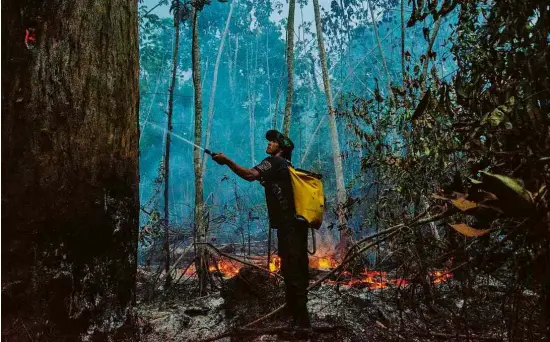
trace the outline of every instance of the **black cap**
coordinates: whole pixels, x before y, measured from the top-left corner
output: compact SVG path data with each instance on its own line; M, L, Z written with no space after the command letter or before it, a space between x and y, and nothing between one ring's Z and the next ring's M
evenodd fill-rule
M284 151L283 156L284 157L290 160L291 156L291 152L293 151L294 147L292 140L280 132L276 130L270 130L266 132L266 139L269 141L274 141L278 143L280 148Z

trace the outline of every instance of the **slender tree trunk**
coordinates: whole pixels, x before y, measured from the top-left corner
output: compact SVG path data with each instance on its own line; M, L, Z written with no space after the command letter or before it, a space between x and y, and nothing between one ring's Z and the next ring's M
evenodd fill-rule
M376 23L372 6L371 1L372 0L367 0L368 7L370 14L374 32L375 34L376 39L378 48L380 53L382 62L386 76L388 89L388 93L389 93L392 99L395 99L392 88L391 87L391 79L389 71L383 51L381 44L380 38L378 32L377 24Z
M253 90L251 85L251 81L252 75L251 77L250 63L249 56L250 48L246 48L246 75L247 97L247 107L249 119L249 140L251 152L250 155L251 160L251 164L254 165L254 158L253 154L254 150L253 145L253 131L252 106L253 96L252 94Z
M278 123L278 114L279 102L281 94L283 81L284 71L284 66L283 64L281 71L281 77L280 75L279 85L277 89L277 93L276 98L274 112L272 124L274 129L277 129Z
M425 82L427 75L428 68L430 57L435 40L436 37L440 28L443 18L443 16L440 16L436 21L432 30L426 55L425 56L425 62L423 66L423 69L422 74L420 78L421 88L422 92L425 92L426 88L426 82Z
M231 107L235 110L235 107L238 96L237 97L236 87L237 65L237 61L239 46L239 38L237 34L235 37L235 49L233 63L233 70L232 79L233 89L234 89L231 103Z
M171 136L172 128L173 106L175 83L176 85L176 76L178 61L178 54L180 30L179 15L175 15L175 39L173 59L173 65L171 81L169 93L167 127L166 131L165 142L164 169L164 241L163 248L165 255L165 263L164 267L166 275L166 285L170 284L172 279L169 273L170 265L169 231L169 194L170 156ZM179 13L179 10L176 6L175 13Z
M148 109L145 115L145 119L143 120L143 124L141 124L141 119L140 122L140 131L141 133L139 138L139 142L141 142L141 140L144 134L143 133L149 121L149 119L153 106L155 102L159 86L161 82L162 76L164 69L162 66L158 71L157 80L151 101L148 107Z
M317 92L319 89L318 82L317 84L317 79L315 71L315 60L312 54L310 56L311 62L311 66L310 64L311 70L310 68L311 80L311 89L314 94L317 94Z
M319 5L318 0L313 0L317 38L321 64L323 81L327 102L331 140L332 153L336 179L337 195L337 212L339 224L343 229L340 232L340 236L341 242L346 243L348 235L345 216L343 210L343 206L346 201L346 194L343 171L338 135L337 125L334 110L329 78L325 48L321 23Z
M237 62L239 46L239 38L237 34L235 37L235 50L233 60L233 73L232 77L233 81L232 80L234 88L236 85L237 66Z
M139 72L137 2L124 0L96 0L92 11L85 2L48 1L42 2L24 0L2 2L2 181L2 339L8 341L59 341L102 340L108 337L114 340L134 340L138 338L127 327L133 321L132 307L135 303L135 285L139 212L138 140L139 136ZM25 44L26 29L36 39Z
M250 110L251 108L250 115L250 135L251 155L252 165L256 165L255 154L255 116L256 94L256 82L258 66L258 36L256 36L256 44L254 62L254 67L253 72L251 75L251 87ZM254 50L252 50L251 57L254 53Z
M192 11L192 73L195 95L195 115L194 142L197 146L201 144L202 130L202 95L200 61L200 49L198 31L198 17L199 11L193 8ZM201 167L201 149L194 147L193 152L195 183L195 204L194 213L195 235L195 242L200 243L205 242L206 238L205 226L203 220L203 183ZM203 245L197 245L196 249L197 253L196 262L196 268L199 279L200 295L206 294L207 276L206 252Z
M204 64L204 73L203 71L204 77L202 78L201 85L201 90L204 90L204 87L207 76L208 76L209 60L208 55Z
M158 7L163 4L163 1L162 0L154 6L147 12L144 15L144 17L148 15L154 10Z
M294 67L293 63L294 51L294 29L295 7L295 0L289 0L289 10L286 35L287 35L286 57L287 63L287 80L288 78L287 87L285 108L285 112L283 124L283 133L288 136L290 135L291 115L292 103L294 88Z
M232 81L232 74L233 76L232 67L233 69L232 62L232 55L231 40L231 36L229 36L228 39L228 49L227 53L228 61L227 59L228 69L228 84L231 94L232 97L234 97L234 87Z
M401 0L400 6L401 24L401 61L402 75L403 87L405 87L405 81L406 77L405 68L405 33L404 12L404 1L406 0Z
M308 143L305 151L302 157L301 161L301 165L303 165L308 155L312 145L319 130L321 126L324 122L326 118L326 116L323 116L318 122L316 129L314 130Z
M208 117L206 134L205 147L209 149L210 143L210 139L211 129L214 112L214 107L217 82L219 67L220 62L224 47L225 39L229 30L230 23L232 14L236 0L233 0L229 8L229 12L227 16L225 27L222 35L215 64L214 71L212 87L209 102ZM206 169L208 158L203 158L202 171L202 176L204 176Z
M271 117L273 111L272 104L271 83L270 73L269 62L269 31L267 31L266 36L266 67L268 87L268 92L269 110L269 114Z

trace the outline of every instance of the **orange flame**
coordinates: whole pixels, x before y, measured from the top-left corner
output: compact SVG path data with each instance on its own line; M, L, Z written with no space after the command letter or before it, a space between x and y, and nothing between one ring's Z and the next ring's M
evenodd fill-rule
M358 277L349 279L350 280L339 282L349 287L358 284L364 284L371 289L380 289L385 288L391 285L403 285L406 281L402 279L387 279L387 273L382 271L370 271L366 268L365 271L358 275ZM345 276L351 276L351 272L346 271L342 273Z
M192 264L188 266L190 267L184 268L176 268L175 270L174 279L177 279L184 276L191 277L197 276L196 275L196 269L194 264Z
M269 270L272 272L277 272L280 268L281 264L281 260L279 256L275 255L271 257L271 260L269 264Z
M230 278L238 274L242 266L237 266L223 259L219 259L217 263L217 268L216 265L210 265L209 267L209 271L212 272L217 272L219 269L219 272L223 274L224 277L229 278Z
M399 278L392 279L388 277L387 273L383 271L371 271L365 268L365 271L355 276L352 275L349 271L345 271L341 274L345 279L336 281L332 280L327 280L326 284L340 284L348 287L365 285L370 289L382 289L391 286L407 286L409 282L408 280ZM452 274L446 271L437 270L430 272L430 275L434 284L439 284L446 281L453 276Z
M327 258L320 258L318 262L319 266L319 268L323 269L328 269L332 267L331 259Z
M329 256L325 256L321 257L311 257L309 260L309 267L323 270L327 270L335 268L338 264L336 260Z

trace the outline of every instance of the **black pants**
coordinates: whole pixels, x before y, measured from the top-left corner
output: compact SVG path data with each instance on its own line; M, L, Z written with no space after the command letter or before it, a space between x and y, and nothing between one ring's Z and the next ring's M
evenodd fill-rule
M308 230L307 225L299 221L292 221L277 228L278 247L278 253L281 259L281 270L285 283L286 305L293 317L296 324L304 326L309 324L309 316L307 310L307 288L309 284L307 245Z

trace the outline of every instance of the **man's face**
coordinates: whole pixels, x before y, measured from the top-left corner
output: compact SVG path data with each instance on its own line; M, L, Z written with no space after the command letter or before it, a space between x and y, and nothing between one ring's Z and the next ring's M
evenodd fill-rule
M266 153L270 155L275 155L279 150L279 146L278 142L273 141L269 141L266 149Z

